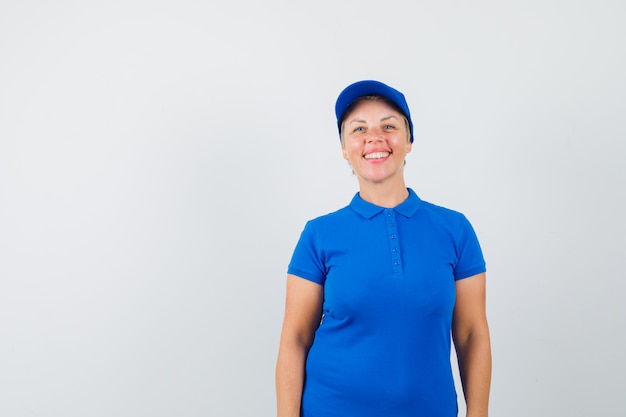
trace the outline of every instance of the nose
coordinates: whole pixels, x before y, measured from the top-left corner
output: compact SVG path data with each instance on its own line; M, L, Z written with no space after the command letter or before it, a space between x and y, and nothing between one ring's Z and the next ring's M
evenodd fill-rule
M379 129L372 129L366 139L367 143L378 142L383 140L383 132Z

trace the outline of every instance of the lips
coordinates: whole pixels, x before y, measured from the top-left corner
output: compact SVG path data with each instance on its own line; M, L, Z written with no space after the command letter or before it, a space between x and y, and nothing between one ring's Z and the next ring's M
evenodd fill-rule
M388 157L390 154L390 152L385 151L382 151L378 152L373 152L365 154L364 157L366 159L382 159Z

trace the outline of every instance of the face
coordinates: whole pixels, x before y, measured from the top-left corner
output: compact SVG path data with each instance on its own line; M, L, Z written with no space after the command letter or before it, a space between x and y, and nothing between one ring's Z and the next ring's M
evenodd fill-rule
M361 100L344 119L342 126L342 140L343 156L351 165L360 182L382 183L396 180L403 181L403 168L406 155L410 152L412 147L405 117L382 100Z

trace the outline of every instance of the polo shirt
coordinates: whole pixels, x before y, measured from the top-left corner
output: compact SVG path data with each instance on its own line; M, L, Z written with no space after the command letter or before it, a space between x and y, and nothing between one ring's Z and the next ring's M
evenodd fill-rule
M289 273L324 286L323 315L307 358L302 403L302 416L307 417L452 417L457 415L457 403L450 358L452 317L456 296L455 281L485 272L485 263L475 232L466 217L460 213L421 200L412 189L408 189L409 197L395 208L384 208L365 201L357 193L347 207L307 222L294 251L288 269Z

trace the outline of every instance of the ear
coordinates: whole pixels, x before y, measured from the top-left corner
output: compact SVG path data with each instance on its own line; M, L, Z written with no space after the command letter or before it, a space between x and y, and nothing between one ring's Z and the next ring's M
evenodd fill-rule
M412 144L409 139L408 143L407 141L406 152L407 154L411 152L412 148Z
M348 160L348 153L344 143L343 144L343 140L341 144L342 151L342 155L345 160Z

